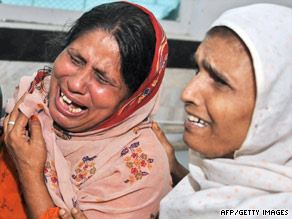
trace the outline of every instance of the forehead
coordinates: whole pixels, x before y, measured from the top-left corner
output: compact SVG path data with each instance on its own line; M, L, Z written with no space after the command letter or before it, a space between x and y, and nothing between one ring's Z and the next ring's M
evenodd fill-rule
M230 63L239 59L241 59L238 57L243 57L250 56L248 50L242 41L235 35L225 35L223 36L215 34L213 35L208 35L203 41L200 45L196 53L195 54L195 58L198 62L199 58L203 58L207 59L208 57L216 60L221 59L229 59L229 63Z
M100 44L109 43L116 47L118 44L114 36L110 33L104 30L99 28L100 29L96 29L89 31L87 31L78 36L72 43L77 42L85 41L86 44L91 45L96 44ZM118 47L115 49L119 50Z
M231 81L240 83L246 79L250 80L254 80L254 75L252 59L248 50L241 40L237 36L231 37L227 37L223 36L213 35L214 36L209 36L202 42L197 51L195 55L196 61L199 65L204 62L211 66L223 75L227 76Z
M115 64L121 65L120 64L120 51L118 43L113 35L110 33L101 29L95 29L97 30L86 32L84 33L72 42L68 47L74 49L80 53L85 58L96 62L100 61L107 62L115 62L110 65Z

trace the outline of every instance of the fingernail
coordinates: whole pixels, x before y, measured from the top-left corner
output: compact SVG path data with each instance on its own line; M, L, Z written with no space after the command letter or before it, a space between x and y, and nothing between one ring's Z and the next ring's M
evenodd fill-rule
M73 208L72 211L73 214L75 214L79 211L75 208Z
M153 122L152 126L154 130L158 130L159 128L158 124L155 122Z
M38 117L34 115L31 117L31 120L36 120L37 122L38 118Z
M64 215L65 214L65 210L64 209L60 209L59 211L59 215Z

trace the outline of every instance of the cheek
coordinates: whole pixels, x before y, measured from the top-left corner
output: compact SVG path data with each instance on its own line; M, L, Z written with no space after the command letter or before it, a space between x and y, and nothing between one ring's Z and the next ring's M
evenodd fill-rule
M209 115L210 115L212 122L213 123L216 125L218 124L222 124L231 118L233 113L234 113L234 105L227 102L228 98L227 95L219 95L215 93L217 92L212 92L205 100L207 110Z
M58 85L57 80L55 77L54 73L53 72L51 78L50 82L49 95L51 97L55 96L55 93L56 95Z
M53 73L56 78L60 78L60 77L72 74L72 73L74 70L74 69L71 64L66 58L64 55L60 55L56 60L54 63L53 68Z
M245 138L249 128L252 113L252 109L249 104L247 105L242 102L238 102L234 101L234 103L228 103L219 111L217 111L216 119L217 119L214 125L214 136L217 136L220 141L222 145L222 151L221 156L225 152L230 152L240 148Z
M116 110L127 98L126 99L127 92L122 89L118 90L112 87L105 85L101 85L97 82L91 82L93 83L88 85L90 96L92 102L95 107L104 107L111 108L108 110Z
M103 88L95 88L93 92L93 97L95 100L95 97L99 96L103 97L101 96L106 96L107 90Z
M93 106L97 108L103 107L103 108L112 106L116 102L117 96L117 94L116 94L110 90L107 86L90 86L89 89L90 96Z

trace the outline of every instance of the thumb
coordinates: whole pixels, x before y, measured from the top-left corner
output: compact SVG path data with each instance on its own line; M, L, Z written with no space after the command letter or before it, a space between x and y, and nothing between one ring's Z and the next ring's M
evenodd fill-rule
M164 133L160 128L158 124L155 122L152 123L152 128L158 139L163 142L168 141Z
M166 146L164 145L170 145L170 143L166 137L163 131L162 131L157 123L158 122L153 122L152 124L152 128L156 136L162 144L162 145Z

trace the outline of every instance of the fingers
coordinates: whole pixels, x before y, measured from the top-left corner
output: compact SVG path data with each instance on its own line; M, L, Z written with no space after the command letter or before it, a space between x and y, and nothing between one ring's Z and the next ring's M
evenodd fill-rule
M28 122L28 118L20 111L18 111L18 115L15 121L15 124L13 128L17 136L20 137L26 136L26 127ZM9 125L8 128L9 130Z
M164 133L160 128L158 124L155 122L152 123L152 128L154 132L159 140L163 145L167 144L171 144L170 143L166 137Z
M9 133L14 127L14 125L13 124L9 124L9 122L15 122L17 118L19 112L18 110L18 106L17 108L15 107L11 113L7 116L8 118L8 119L5 124L6 128L6 133Z
M4 125L3 126L5 135L7 132L7 128L8 124L7 124L9 120L10 117L9 113L4 119Z
M36 117L35 115L31 117L30 123L29 127L30 127L31 140L30 141L32 144L39 145L44 143L44 139L43 137L41 125L40 120L39 122L37 115Z
M176 159L174 149L173 147L166 137L163 131L161 130L156 122L153 122L152 124L152 128L158 139L162 145L167 155L167 156L169 163L170 170L173 171L173 167L175 167L176 161Z
M73 214L74 219L87 219L87 218L83 212L79 209L78 208L74 208L71 210L72 216Z
M69 212L65 209L60 209L59 211L59 215L61 219L73 219L73 218Z
M19 109L19 106L23 101L26 95L26 92L18 101L14 107L14 108L10 114L6 117L6 120L4 120L4 130L7 134L8 133L14 128L14 125L10 124L8 124L9 121L14 122L15 122L18 116L19 112L18 107Z
M71 211L71 215L67 210L63 209L60 209L59 211L59 215L61 219L87 219L87 218L83 212L79 209L77 208L73 208Z

